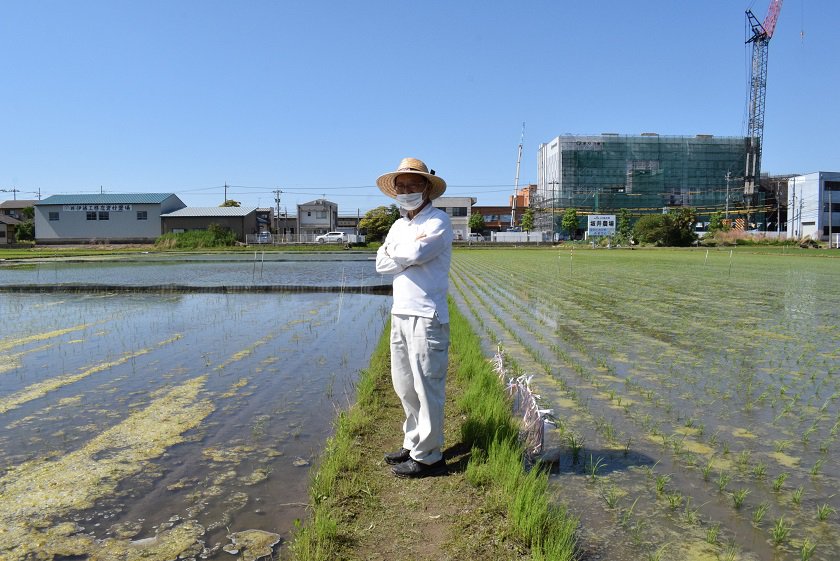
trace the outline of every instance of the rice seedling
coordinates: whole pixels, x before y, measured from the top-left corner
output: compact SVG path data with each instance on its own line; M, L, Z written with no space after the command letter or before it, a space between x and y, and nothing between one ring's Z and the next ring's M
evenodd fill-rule
M712 470L713 466L714 468L714 463L710 460L702 469L703 477L703 481L708 481L710 476L711 476Z
M801 500L803 495L803 491L804 491L802 486L799 487L793 491L792 496L792 501L794 505L798 506L801 504Z
M673 492L665 495L669 506L671 510L677 510L682 504L684 499L683 495L678 492Z
M782 472L773 480L772 487L775 492L779 492L785 482L789 476L789 472Z
M730 544L724 551L721 558L722 561L735 561L737 558L738 550L735 546Z
M816 544L810 541L810 540L807 536L803 541L802 545L800 549L800 561L808 561L812 558L814 551L816 548Z
M742 488L732 493L732 497L735 509L740 509L745 499L750 493L749 489Z
M720 523L716 523L706 529L705 539L707 543L714 545L718 543L718 539L720 532Z
M753 513L752 518L753 522L757 525L761 523L763 519L769 508L769 504L765 501L758 505Z
M589 461L586 466L586 470L589 475L591 482L595 482L597 477L598 471L607 466L607 465L602 457L594 458L590 453Z
M718 476L717 485L720 492L725 492L727 486L733 477L727 472L721 471Z
M767 465L763 461L759 461L753 468L752 472L754 476L758 479L765 479L767 472Z
M670 481L671 477L670 475L661 474L656 476L655 486L657 494L660 495L663 493L666 486L669 481Z
M621 513L621 517L620 520L623 527L627 528L630 522L633 512L638 501L640 497L637 497L633 502L629 508Z
M623 454L625 457L629 455L629 453L631 446L632 441L632 437L628 436L625 441L623 447Z
M821 471L823 465L825 461L825 458L819 458L811 468L810 473L811 476L818 476Z
M618 501L620 497L618 490L615 486L611 485L605 485L601 492L601 496L609 509L615 509L617 505Z
M776 452L783 453L792 445L792 440L775 440L773 444L774 444L774 448Z
M580 453L583 447L584 441L583 437L577 434L573 433L566 434L566 441L570 449L572 457L572 461L573 465L578 463Z
M835 508L827 504L823 504L817 506L817 517L819 521L825 521L831 516L837 512Z
M648 561L660 561L664 558L665 550L669 544L664 544L652 552L649 552L647 558Z
M771 538L774 544L778 546L786 542L789 536L792 526L784 520L783 516L776 520L776 521L770 532Z
M687 497L685 503L685 508L681 516L682 521L689 525L693 526L699 523L699 510L690 507L690 497Z

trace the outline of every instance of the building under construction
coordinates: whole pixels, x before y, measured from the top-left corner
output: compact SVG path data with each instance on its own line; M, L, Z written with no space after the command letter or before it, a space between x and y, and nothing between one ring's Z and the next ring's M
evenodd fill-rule
M559 232L560 217L566 208L575 208L580 216L592 213L614 214L620 209L626 208L635 216L666 211L671 208L688 206L696 210L699 222L706 223L711 214L718 211L727 212L732 220L743 219L754 227L764 225L762 196L752 197L750 206L744 204L744 181L748 144L746 137L717 137L710 135L682 136L663 136L653 133L646 133L639 136L608 134L580 136L563 134L538 148L538 188L532 207L537 207L541 231Z

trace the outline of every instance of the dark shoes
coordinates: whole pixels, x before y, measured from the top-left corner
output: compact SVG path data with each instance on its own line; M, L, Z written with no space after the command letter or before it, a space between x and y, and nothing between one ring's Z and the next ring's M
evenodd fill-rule
M411 458L391 468L395 476L402 478L419 478L437 475L441 475L447 472L447 467L444 458L432 464L423 464Z
M398 451L394 452L386 453L384 457L386 463L390 465L396 465L404 462L410 459L410 450L401 447Z

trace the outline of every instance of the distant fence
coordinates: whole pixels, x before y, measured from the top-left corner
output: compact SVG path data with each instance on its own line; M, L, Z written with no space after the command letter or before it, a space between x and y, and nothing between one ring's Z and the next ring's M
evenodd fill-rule
M322 234L280 234L258 233L256 234L245 234L245 241L246 245L273 245L311 243L323 243L336 245L340 245L365 242L365 236L354 234L347 234L347 242L318 242L317 237Z

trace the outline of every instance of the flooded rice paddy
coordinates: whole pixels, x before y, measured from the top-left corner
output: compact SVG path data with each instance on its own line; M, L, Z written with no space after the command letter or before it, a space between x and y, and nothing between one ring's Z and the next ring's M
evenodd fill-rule
M353 399L353 385L360 369L365 367L387 317L389 298L374 295L331 293L198 294L80 292L72 294L34 294L0 293L0 314L6 326L0 338L0 559L118 559L231 558L223 549L249 559L289 536L295 519L305 517L309 467L320 452L338 408L346 407ZM156 285L169 273L203 283L241 283L242 271L226 275L205 262L189 264L41 264L16 270L43 280L45 268L66 282L116 280L141 283L152 266ZM342 283L355 276L364 283L377 278L369 261L322 263L304 273L309 282ZM265 265L264 277L284 278L278 262ZM16 273L0 268L4 280Z
M837 560L840 545L840 259L798 255L755 255L725 251L565 251L460 251L453 256L452 294L487 340L488 350L499 341L521 369L534 376L532 384L556 416L557 428L548 432L546 459L551 462L553 488L558 501L567 503L580 518L584 559L766 560L799 559Z

